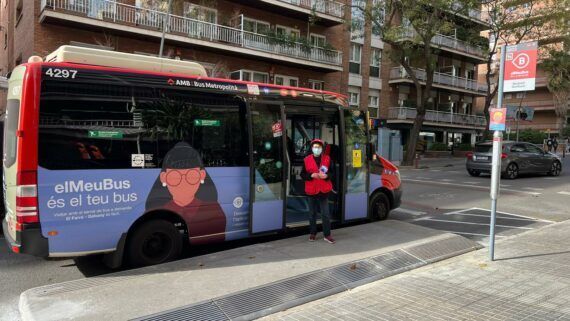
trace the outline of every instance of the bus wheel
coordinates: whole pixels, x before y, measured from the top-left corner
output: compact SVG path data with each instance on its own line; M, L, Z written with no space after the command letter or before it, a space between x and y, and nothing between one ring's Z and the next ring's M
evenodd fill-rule
M180 256L183 245L183 241L181 235L176 227L171 222L164 220L150 220L139 226L133 233L128 242L128 250L127 254L130 262L133 266L145 266L158 264L170 261Z
M380 192L372 196L371 205L371 212L373 220L384 220L388 218L389 213L390 209L390 205L388 197L384 193Z

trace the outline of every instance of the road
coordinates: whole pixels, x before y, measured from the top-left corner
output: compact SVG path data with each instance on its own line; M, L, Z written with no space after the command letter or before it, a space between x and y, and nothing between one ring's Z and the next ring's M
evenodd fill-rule
M404 168L400 170L404 186L404 195L401 208L391 213L391 218L405 221L432 228L454 232L478 240L483 244L487 242L490 203L489 192L490 176L472 177L468 175L461 160L441 161L443 165L450 163L454 166L433 166L423 169ZM499 214L497 224L497 233L501 236L509 236L557 222L570 219L570 158L565 158L564 169L561 175L557 177L538 175L527 175L514 180L501 180L501 189L498 207Z
M452 167L437 167L432 165L426 169L400 169L404 185L404 195L402 207L390 215L392 219L403 220L432 228L460 232L467 237L471 236L485 244L485 238L480 236L488 230L488 210L490 205L489 194L489 177L469 177L460 161L455 160ZM570 218L570 158L565 158L564 163L564 171L560 177L534 176L522 177L516 180L504 180L498 205L499 212L498 229L499 236L512 235ZM38 286L104 274L113 272L101 264L97 257L88 257L75 260L66 259L56 260L47 260L10 253L0 235L0 320L18 320L18 304L19 294L24 290ZM218 251L247 244L247 240L218 247L213 250L197 249L188 253L186 257L202 254L206 251ZM275 238L255 239L255 241L269 241Z

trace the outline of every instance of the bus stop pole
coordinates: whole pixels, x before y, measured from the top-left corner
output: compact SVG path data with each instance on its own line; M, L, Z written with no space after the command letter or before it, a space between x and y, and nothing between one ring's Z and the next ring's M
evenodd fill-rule
M502 140L503 136L501 131L495 130L493 137L493 147L492 160L491 183L490 193L491 203L491 211L489 239L489 253L490 261L494 261L495 239L496 208L500 185L501 160L502 144ZM497 108L502 108L503 100L503 90L504 68L506 53L506 45L502 45L501 49L500 72L499 72L497 100Z

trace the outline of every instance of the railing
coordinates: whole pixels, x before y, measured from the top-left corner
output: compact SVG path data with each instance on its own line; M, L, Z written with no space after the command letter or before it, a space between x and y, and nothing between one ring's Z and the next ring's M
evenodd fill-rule
M334 16L340 18L344 18L344 11L345 5L339 2L330 0L278 0L278 1L287 3L299 6L304 8L313 10L318 13L322 13Z
M485 57L485 51L481 47L473 45L461 40L451 37L440 34L436 34L431 40L431 44L438 46L452 49L473 55L483 58ZM418 36L417 32L411 27L407 27L402 32L402 38L414 38Z
M467 13L467 16L474 19L481 21L488 22L488 19L482 15L482 11L479 9L470 8ZM452 6L452 9L456 11L460 11L463 5L459 2L454 2Z
M439 85L443 85L461 89L464 89L474 91L481 93L486 93L486 85L470 79L458 77L443 73L435 72L433 79L433 84ZM390 72L390 80L405 79L411 79L411 78L403 67L393 67ZM426 81L426 72L423 70L414 68L415 75L418 80L424 82Z
M239 29L170 14L167 23L169 34L182 35L190 38L229 45L237 46L275 54L338 66L342 65L342 52L316 47L309 47L300 43L295 43L291 45L285 45L279 44L271 38L265 35L249 32ZM142 8L107 0L42 0L42 10L62 11L95 19L158 30L162 30L165 22L166 13L154 10Z
M486 125L485 117L473 115L456 113L427 110L425 116L425 121L429 122L472 126L483 127ZM411 119L415 119L417 112L415 108L403 107L393 107L389 109L389 113L388 118L393 120L394 119L404 120Z

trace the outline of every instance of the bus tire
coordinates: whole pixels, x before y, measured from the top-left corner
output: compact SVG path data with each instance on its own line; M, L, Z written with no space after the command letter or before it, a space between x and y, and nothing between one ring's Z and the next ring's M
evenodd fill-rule
M388 218L390 210L390 202L388 197L382 192L378 192L372 196L370 203L371 209L371 216L372 220L377 221L385 220Z
M182 251L183 243L182 237L179 231L171 222L160 219L155 219L144 222L134 230L132 235L129 239L127 247L127 255L130 264L135 267L146 266L164 263L175 259L179 257Z

